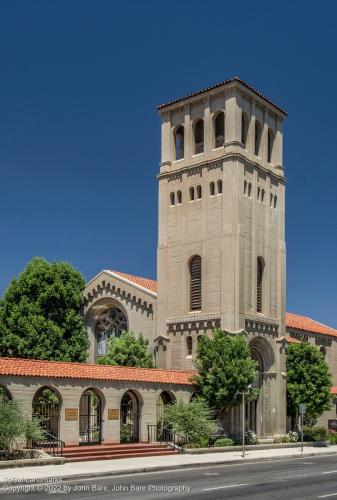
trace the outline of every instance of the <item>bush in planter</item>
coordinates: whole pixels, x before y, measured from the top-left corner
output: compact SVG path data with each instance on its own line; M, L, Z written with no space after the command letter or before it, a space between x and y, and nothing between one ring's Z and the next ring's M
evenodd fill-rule
M251 430L250 430L246 432L245 437L245 444L249 445L253 445L258 444L258 442L257 435Z
M223 437L225 438L220 438L215 441L214 446L217 447L221 447L234 446L235 444L233 440L229 438L227 438Z
M309 442L313 442L324 441L328 439L328 434L326 428L322 427L314 427L304 426L303 431L303 440Z

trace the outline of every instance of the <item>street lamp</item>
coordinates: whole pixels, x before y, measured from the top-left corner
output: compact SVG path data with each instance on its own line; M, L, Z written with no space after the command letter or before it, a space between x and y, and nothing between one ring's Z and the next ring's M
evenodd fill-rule
M252 387L252 384L249 384L247 388L249 390L245 391L239 391L238 390L237 395L242 395L242 456L244 459L245 455L245 395L249 395Z

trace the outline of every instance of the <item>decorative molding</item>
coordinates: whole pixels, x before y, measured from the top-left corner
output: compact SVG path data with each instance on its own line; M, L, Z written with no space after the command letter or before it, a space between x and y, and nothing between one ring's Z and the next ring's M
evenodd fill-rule
M195 318L188 321L184 321L174 322L168 323L167 328L167 332L174 335L177 333L183 334L185 332L197 332L195 333L203 332L210 329L212 330L216 328L220 327L220 318L219 317L211 319L198 320Z
M245 329L247 333L266 334L274 336L278 336L279 330L279 325L270 321L269 319L263 319L257 318L249 319L245 319Z
M167 320L167 324L177 323L182 322L189 322L204 321L217 319L219 318L219 314L215 313L208 314L198 313L191 313L190 315L168 318Z

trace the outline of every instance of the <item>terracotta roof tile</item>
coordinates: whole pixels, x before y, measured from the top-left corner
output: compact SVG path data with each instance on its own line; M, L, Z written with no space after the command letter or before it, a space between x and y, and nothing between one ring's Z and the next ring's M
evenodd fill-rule
M67 378L95 380L118 381L135 381L155 383L162 383L184 385L193 385L190 378L196 373L193 371L182 371L155 369L124 367L73 362L63 362L39 360L12 358L0 358L0 375L43 377Z
M289 336L285 336L285 338L288 344L289 343L301 343L301 341L293 337Z
M157 281L155 280L150 279L125 273L119 271L111 270L111 272L122 277L123 278L136 284L137 285L149 290L150 291L154 293L157 293Z
M307 317L292 313L286 313L286 327L304 331L332 336L337 337L337 330L327 326L312 319Z
M219 83L190 94L183 97L172 100L170 102L157 106L157 109L160 110L168 106L198 95L217 88L230 83L237 82L244 86L254 93L273 106L280 111L285 115L287 115L286 111L277 105L253 87L238 77L233 77L235 78L228 79Z
M337 394L337 386L332 386L330 392L333 394Z

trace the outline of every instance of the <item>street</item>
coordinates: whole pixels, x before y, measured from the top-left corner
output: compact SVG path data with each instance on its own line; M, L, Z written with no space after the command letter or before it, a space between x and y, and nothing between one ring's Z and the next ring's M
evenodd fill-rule
M8 485L1 488L0 498L5 496L14 500L43 500L47 495L52 494L54 499L63 498L65 494L69 500L99 498L110 499L110 498L127 500L138 498L150 499L183 497L191 499L235 499L246 498L262 500L304 499L337 498L337 456L326 456L231 465L227 465L189 468L165 472L134 474L100 478L89 478L76 481L65 480L57 482Z

